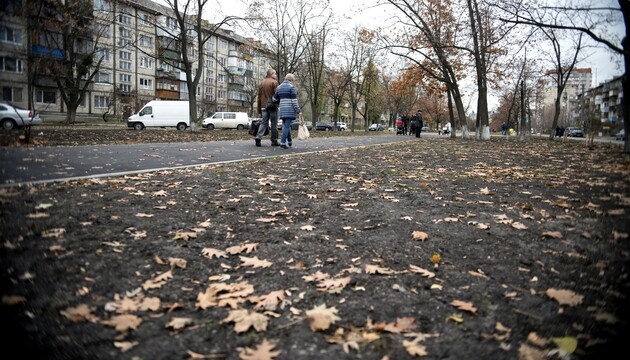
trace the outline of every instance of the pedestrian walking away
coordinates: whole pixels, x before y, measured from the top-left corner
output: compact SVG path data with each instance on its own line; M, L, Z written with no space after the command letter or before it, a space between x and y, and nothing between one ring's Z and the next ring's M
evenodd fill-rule
M255 142L256 146L261 146L261 140L268 128L270 127L269 131L271 140L271 146L278 146L278 131L277 127L278 115L277 102L273 102L273 97L279 84L277 80L277 72L273 69L268 69L266 77L262 81L258 90L258 106L261 116L261 123L255 138Z
M289 73L285 75L285 79L277 88L274 97L280 101L278 111L279 117L282 121L282 134L280 142L280 147L284 149L288 149L288 147L292 146L291 127L291 123L297 118L303 116L297 100L297 90L294 84L295 78L294 74Z
M421 138L421 133L423 125L423 119L421 110L418 110L415 115L414 117L415 117L414 121L416 122L415 131L415 136L419 138L420 136Z

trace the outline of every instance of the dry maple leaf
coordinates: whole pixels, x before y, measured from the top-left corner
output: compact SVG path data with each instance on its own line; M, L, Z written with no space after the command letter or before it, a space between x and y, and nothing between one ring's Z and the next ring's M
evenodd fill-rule
M476 314L477 310L473 305L472 303L458 300L454 300L449 304L457 308L464 311L467 311L473 314Z
M426 347L418 343L417 341L413 341L403 340L403 345L406 350L410 355L415 356L423 357L428 355L428 352L426 351Z
M376 265L366 264L365 267L365 272L368 274L381 274L385 275L396 274L396 270L395 272L394 270Z
M247 299L251 302L256 304L254 307L255 310L264 310L275 311L279 303L283 301L285 296L283 290L276 290L278 291L273 291L267 294L259 296L251 296Z
M579 295L570 290L559 290L551 288L546 291L546 295L555 300L561 305L566 305L573 306L581 304L584 297L581 295Z
M241 266L250 266L254 268L266 268L270 267L274 264L273 263L265 260L261 260L256 257L250 258L252 257L247 257L241 256L239 257L242 262Z
M513 227L513 228L521 230L527 229L529 228L525 225L519 222L515 222L510 225Z
M271 360L280 355L282 351L273 351L276 345L264 339L262 343L258 345L255 349L247 348L242 349L239 353L239 357L243 360Z
M114 316L108 320L101 321L102 324L114 327L117 331L121 332L125 332L131 329L135 329L142 323L142 319L135 315L131 314L125 314L119 315Z
M330 326L332 324L341 319L337 315L337 311L335 307L327 308L325 304L323 304L306 311L306 315L309 321L310 327L312 331L320 331L327 330Z
M125 342L116 342L115 340L114 345L114 346L118 348L123 352L125 352L131 349L139 344L140 343L136 341L132 342L129 341Z
M174 237L173 236L173 240L184 240L186 241L193 238L197 238L197 233L193 231L191 231L177 230Z
M217 249L211 248L203 248L202 250L202 254L206 257L210 259L214 257L219 258L227 258L228 256L225 251Z
M386 324L383 330L389 332L398 334L406 332L410 332L416 329L417 325L413 317L403 317L401 318L397 318L395 323L390 323Z
M174 330L180 330L184 328L189 325L193 324L193 319L189 318L173 317L170 322L165 325L166 328L170 328Z
M227 315L229 316L220 322L223 323L234 322L235 326L234 331L237 333L241 333L247 331L250 327L254 327L255 330L259 332L261 331L265 331L268 323L268 317L263 314L258 313L254 311L250 311L246 309L236 309L238 310L233 310Z
M480 193L484 195L493 195L496 193L488 189L488 187L486 187L481 189L480 188Z
M559 231L547 231L542 233L543 237L547 237L559 239L562 239L563 236L561 232Z
M142 286L144 290L145 290L162 287L168 279L172 278L172 271L170 270L160 274L154 278L146 281Z
M229 247L226 249L226 253L232 255L239 254L244 252L246 253L250 253L257 249L258 245L258 243L244 243L246 244L242 244L234 246Z
M425 277L430 278L431 278L435 277L435 273L432 272L414 265L410 264L409 266L411 271L415 273L418 273Z
M73 308L69 308L65 310L60 310L60 314L64 316L68 319L73 322L78 322L85 321L94 322L98 320L98 319L95 315L91 313L92 309L86 304L82 304Z
M344 278L332 279L326 279L322 281L317 284L318 291L325 291L329 293L340 293L350 281L351 279L349 276Z
M420 231L413 231L412 233L412 237L415 241L416 240L424 241L428 239L428 234L424 232Z

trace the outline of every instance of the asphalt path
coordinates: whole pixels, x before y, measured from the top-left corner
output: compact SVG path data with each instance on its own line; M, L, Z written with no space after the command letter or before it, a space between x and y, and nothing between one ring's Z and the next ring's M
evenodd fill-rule
M0 148L0 187L11 187L32 184L121 175L240 161L270 157L309 153L325 156L327 151L344 148L350 148L406 141L423 141L412 136L405 136L388 133L381 133L372 136L320 137L303 140L294 140L291 148L285 150L278 147L271 147L268 138L263 139L263 146L257 148L252 140L172 143L134 144L128 145L106 145Z

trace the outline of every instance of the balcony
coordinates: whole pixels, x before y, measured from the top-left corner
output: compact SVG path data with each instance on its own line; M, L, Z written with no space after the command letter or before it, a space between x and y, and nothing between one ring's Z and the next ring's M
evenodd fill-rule
M51 57L55 59L62 59L64 58L64 54L63 50L56 48L50 48L43 45L33 45L31 48L31 53L33 56L40 57Z

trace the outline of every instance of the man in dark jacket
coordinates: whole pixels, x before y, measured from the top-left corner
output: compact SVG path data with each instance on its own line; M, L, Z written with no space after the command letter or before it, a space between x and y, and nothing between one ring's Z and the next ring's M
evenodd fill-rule
M258 90L258 108L261 113L262 120L258 132L255 137L255 142L256 146L261 146L261 140L270 125L271 146L278 146L277 111L273 106L267 107L268 102L271 100L278 86L277 75L275 69L268 69L267 72L266 78L262 80Z
M421 138L421 133L423 125L423 119L422 114L420 110L418 110L415 115L414 117L416 122L415 131L415 136L419 138L420 136Z

